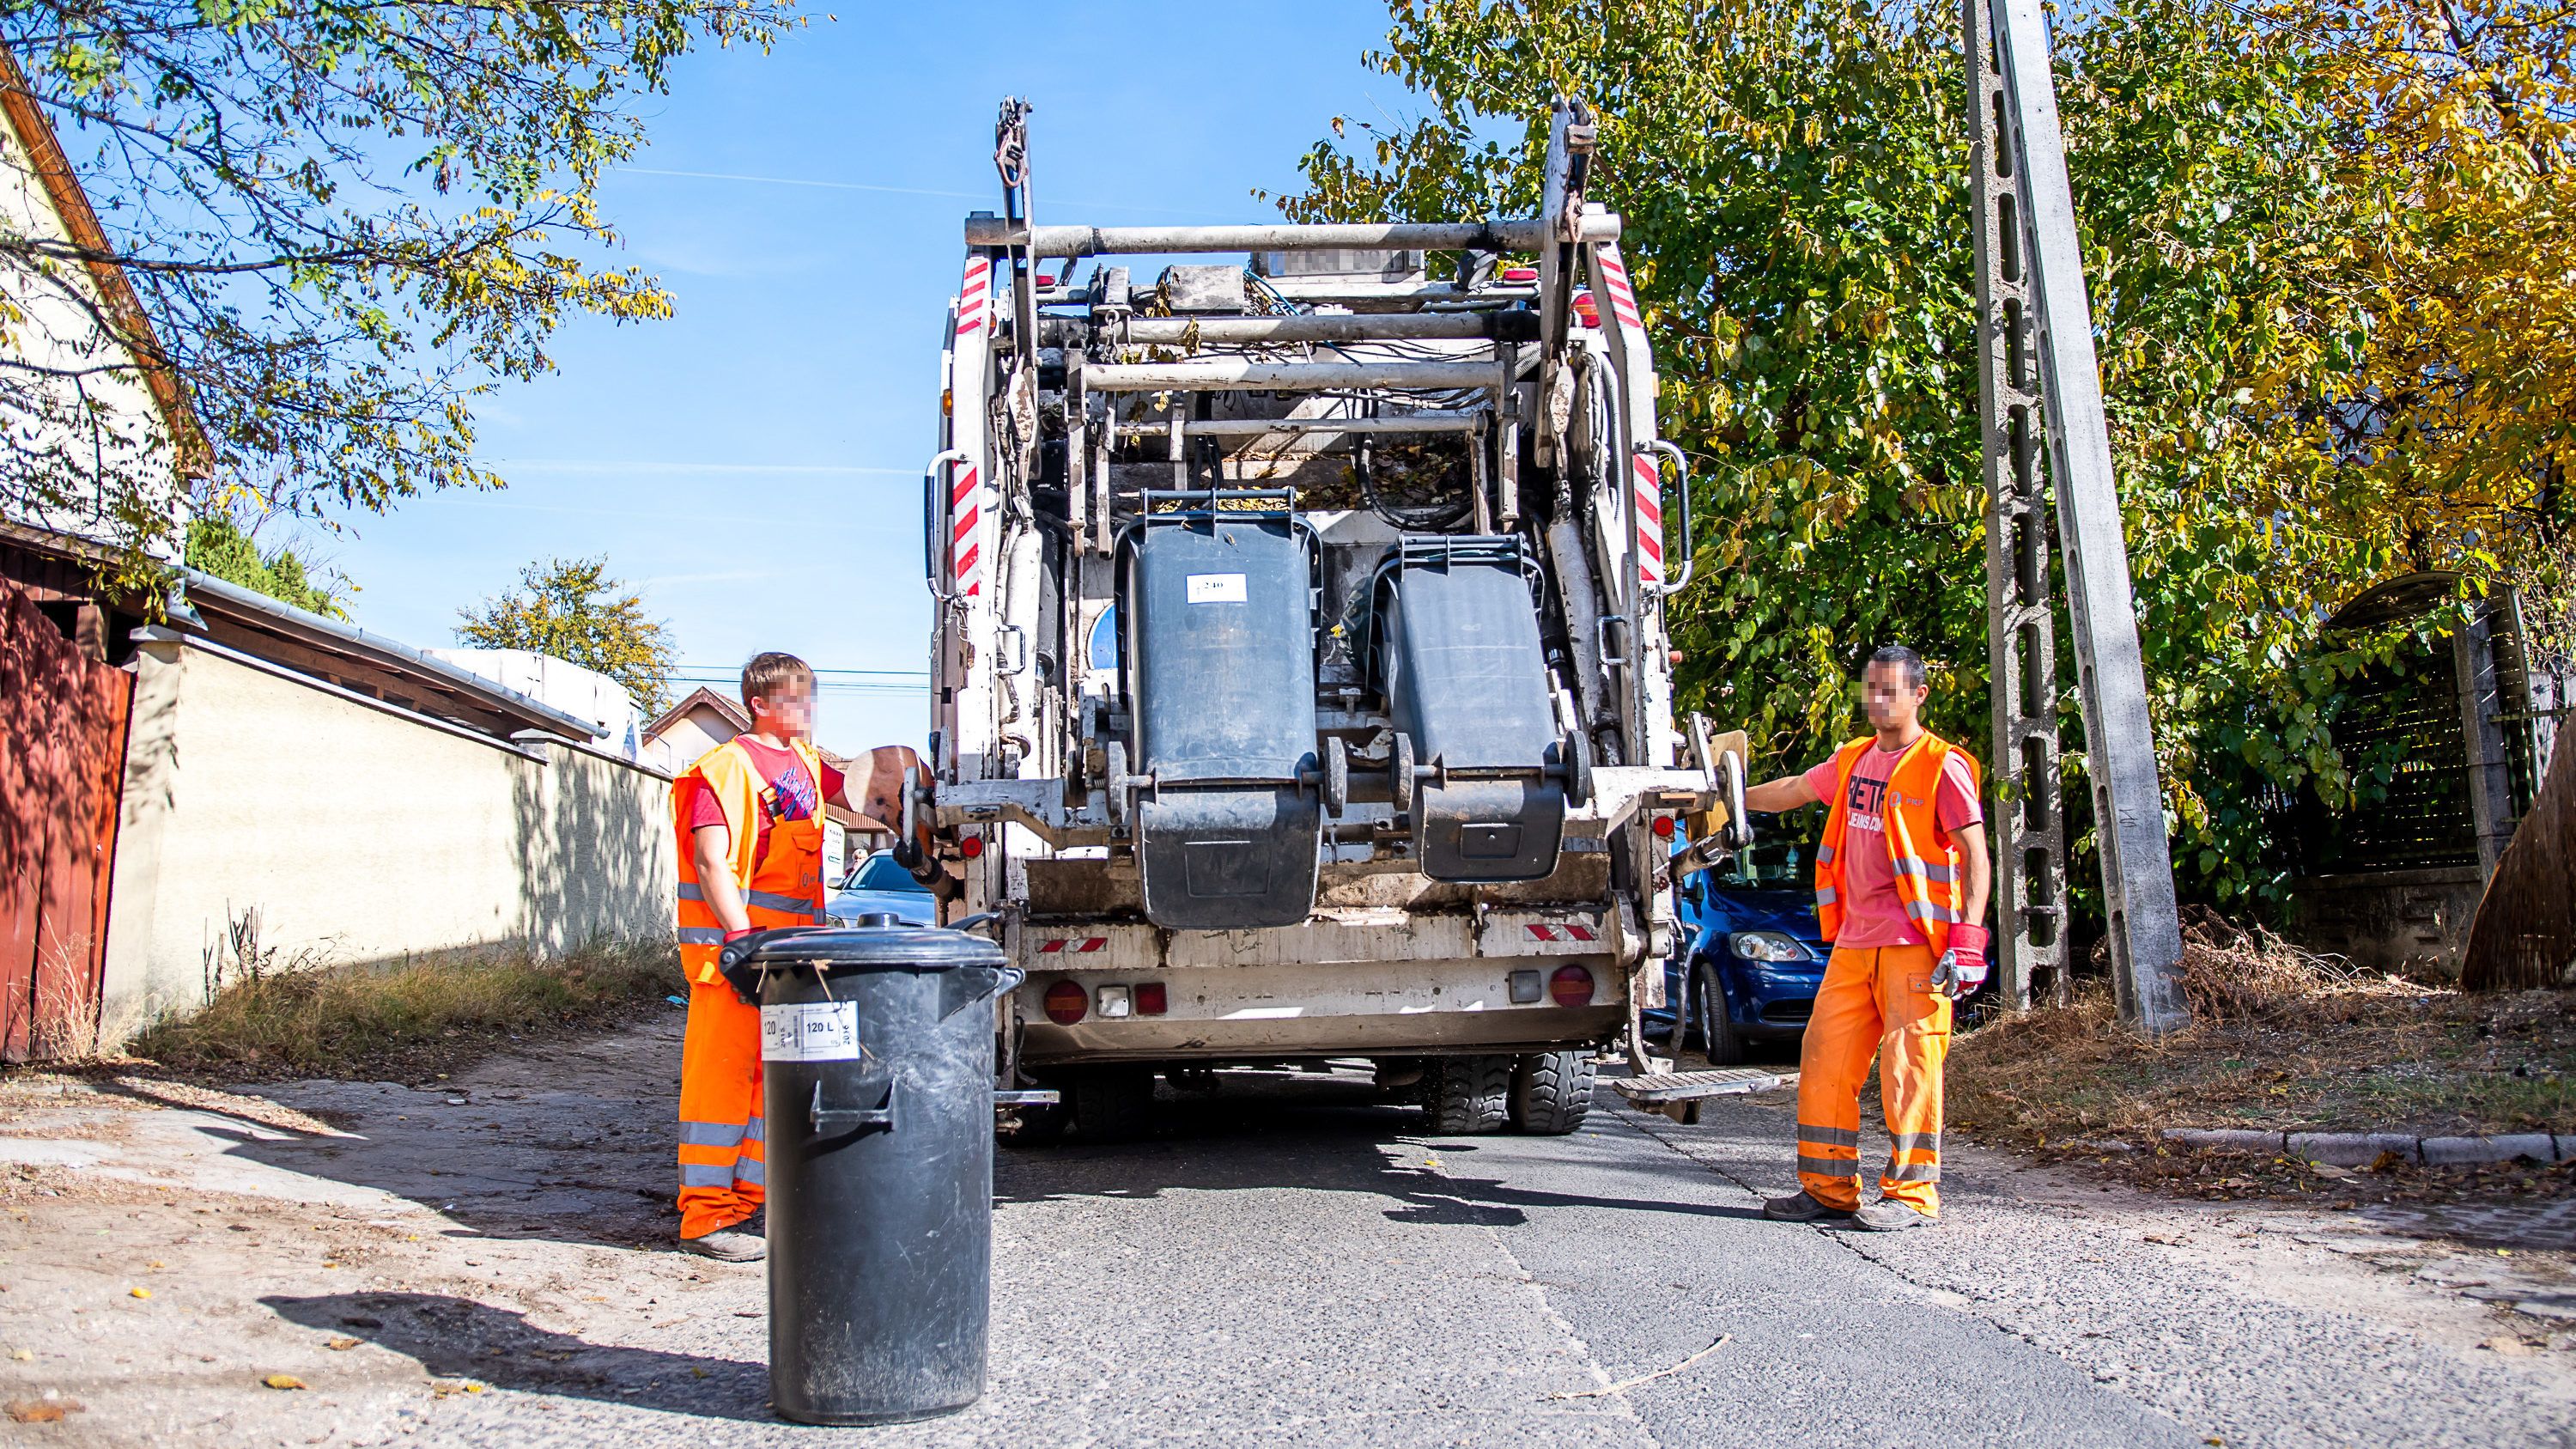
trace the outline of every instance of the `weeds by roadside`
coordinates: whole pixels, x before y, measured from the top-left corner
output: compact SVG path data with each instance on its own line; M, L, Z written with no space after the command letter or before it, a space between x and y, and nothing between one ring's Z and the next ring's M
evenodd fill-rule
M2192 1025L2160 1041L2145 1041L2120 1026L2108 988L2084 992L2072 1009L2000 1018L1958 1038L1948 1076L1949 1123L1981 1138L2049 1156L2081 1157L2168 1188L2221 1197L2294 1192L2441 1193L2476 1186L2555 1195L2576 1188L2565 1171L2503 1167L2476 1174L2447 1169L2385 1170L2365 1181L2288 1162L2252 1162L2219 1154L2160 1152L2161 1133L2175 1127L2247 1127L2291 1131L2389 1131L2434 1135L2542 1130L2576 1132L2576 991L2478 995L2367 973L2203 914L2188 925L2182 983Z
M550 961L518 953L495 953L392 965L238 973L225 983L201 1012L147 1028L130 1043L128 1053L177 1072L231 1077L427 1075L450 1062L512 1040L621 1020L681 989L677 953L671 943L601 941Z

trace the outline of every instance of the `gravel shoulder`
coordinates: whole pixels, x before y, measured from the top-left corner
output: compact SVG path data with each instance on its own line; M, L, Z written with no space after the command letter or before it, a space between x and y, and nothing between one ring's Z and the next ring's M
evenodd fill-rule
M860 1434L780 1426L767 1414L763 1275L672 1252L668 1152L681 1014L670 1010L628 1030L491 1058L435 1086L313 1081L220 1091L147 1081L19 1075L0 1080L0 1397L27 1412L0 1439L38 1444L690 1444L854 1439L872 1443L1718 1444L1791 1442L2576 1444L2576 1344L2551 1309L2576 1310L2576 1275L2525 1218L2466 1221L2162 1198L2067 1167L1955 1144L1946 1167L1951 1221L1936 1231L1884 1237L1761 1222L1758 1200L1789 1181L1786 1100L1734 1099L1687 1128L1603 1104L1574 1138L1441 1138L1349 1076L1229 1078L1219 1095L1167 1101L1168 1130L1145 1144L1002 1153L997 1186L993 1378L985 1401L953 1419ZM1725 1346L1685 1369L1615 1393L1602 1389L1679 1364L1724 1335Z

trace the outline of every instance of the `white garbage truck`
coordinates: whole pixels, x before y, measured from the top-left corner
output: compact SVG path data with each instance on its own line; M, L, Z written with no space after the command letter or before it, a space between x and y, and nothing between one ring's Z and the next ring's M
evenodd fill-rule
M1025 107L1006 102L997 135L1003 210L971 214L942 360L940 446L925 479L928 584L934 596L931 745L906 807L937 842L915 867L943 896L944 919L993 929L1028 978L1001 1002L1001 1091L1060 1099L1020 1110L1019 1131L1120 1138L1146 1125L1157 1075L1194 1087L1227 1065L1373 1065L1380 1086L1423 1103L1442 1132L1571 1132L1589 1107L1597 1057L1618 1046L1642 1060L1638 1010L1658 1003L1675 926L1668 887L1676 832L1742 818L1740 757L1674 720L1664 601L1689 581L1686 464L1656 433L1654 359L1619 244L1621 219L1584 199L1595 130L1581 104L1557 105L1538 217L1434 223L1117 227L1037 223L1031 213Z

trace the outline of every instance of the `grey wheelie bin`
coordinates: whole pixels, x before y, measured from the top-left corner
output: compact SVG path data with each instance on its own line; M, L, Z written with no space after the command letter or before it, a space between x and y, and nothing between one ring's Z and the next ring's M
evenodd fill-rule
M992 941L955 931L899 925L891 915L863 917L856 928L767 931L728 948L726 974L739 988L755 986L761 1010L772 1399L782 1418L814 1424L878 1424L923 1418L965 1408L983 1391L987 1358L996 996L1022 979Z

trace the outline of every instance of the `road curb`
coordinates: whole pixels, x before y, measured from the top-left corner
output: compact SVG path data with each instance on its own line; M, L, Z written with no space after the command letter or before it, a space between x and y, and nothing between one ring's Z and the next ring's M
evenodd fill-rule
M2548 1164L2576 1158L2576 1135L2534 1133L2475 1136L2422 1137L2388 1133L2305 1133L2231 1129L2166 1129L2161 1136L2167 1144L2199 1150L2253 1151L2274 1153L2337 1167L2363 1167L2390 1153L2402 1161L2432 1165L2463 1165L2506 1161L2523 1158Z

